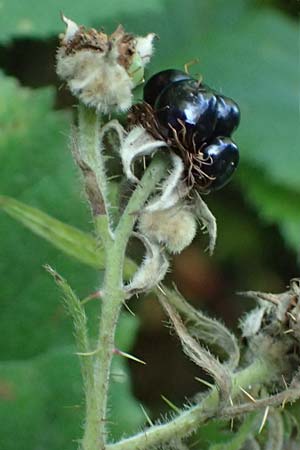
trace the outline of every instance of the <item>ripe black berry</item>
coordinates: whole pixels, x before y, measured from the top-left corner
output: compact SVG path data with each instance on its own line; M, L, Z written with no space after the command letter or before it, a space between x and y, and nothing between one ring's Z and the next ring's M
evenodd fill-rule
M210 191L218 190L229 182L239 162L239 150L235 143L227 137L217 137L207 146L203 150L203 163L201 168L205 175L211 179L208 189Z
M168 135L174 134L174 130L186 140L188 145L192 145L194 140L197 146L211 137L215 128L217 119L217 97L208 87L201 85L198 81L191 79L187 79L171 83L159 96L155 103L154 107L158 121Z
M143 126L156 139L163 140L181 156L185 166L185 181L189 187L195 187L199 192L206 193L222 188L231 178L239 162L239 149L230 137L239 124L240 118L240 112L237 104L231 99L219 94L206 85L194 79L184 72L169 69L153 76L146 84L144 90L144 103L134 105L131 112L129 122L133 126L138 124Z
M238 126L240 121L240 111L238 106L231 98L220 95L217 95L217 119L216 126L214 132L214 136L230 136L233 132Z
M185 72L178 70L173 69L169 69L160 72L151 77L147 82L144 87L144 100L153 107L158 97L167 86L174 82L189 79L191 78L190 75Z

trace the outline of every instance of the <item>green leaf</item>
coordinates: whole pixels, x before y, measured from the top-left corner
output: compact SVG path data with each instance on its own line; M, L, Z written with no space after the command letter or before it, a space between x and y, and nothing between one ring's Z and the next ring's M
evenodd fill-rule
M41 237L60 250L67 254L92 267L103 270L104 266L104 258L103 249L98 247L96 239L93 236L83 232L78 229L53 218L37 209L29 206L23 203L8 197L0 196L0 208L13 218L20 222L34 233Z
M274 182L267 177L263 171L249 167L244 166L241 172L240 182L245 191L248 201L255 206L262 220L269 224L278 224L282 234L290 248L298 249L300 245L300 236L299 232L300 226L300 211L299 207L300 201L300 191L291 189Z
M107 20L112 20L117 25L129 10L132 17L142 12L146 14L152 11L161 11L162 8L160 0L146 0L142 2L138 0L124 0L121 2L117 0L111 0L108 2L99 2L95 0L89 0L86 2L73 2L70 0L55 0L45 3L34 0L28 0L24 3L17 0L10 0L2 3L1 10L1 16L6 19L2 21L0 29L0 40L4 42L12 38L19 37L44 38L64 31L64 26L59 15L61 10L67 16L80 24L101 28Z
M0 195L0 208L4 211L11 217L15 219L21 223L32 232L41 237L66 254L76 259L82 263L99 270L104 270L105 266L104 250L93 236L78 229L53 218L39 210L9 197ZM136 269L136 264L127 257L125 261L124 275L125 279L129 279Z

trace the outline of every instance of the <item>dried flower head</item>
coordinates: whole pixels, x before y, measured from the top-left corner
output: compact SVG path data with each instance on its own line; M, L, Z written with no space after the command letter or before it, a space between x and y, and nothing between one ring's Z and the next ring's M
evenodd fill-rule
M135 86L143 81L143 74L144 66L148 62L153 51L152 45L154 37L153 33L143 38L127 33L121 25L110 35L94 29L88 29L63 16L63 20L66 25L66 30L61 40L57 55L57 73L60 78L67 82L69 88L73 95L77 96L84 104L95 108L100 112L105 114L114 111L125 111L132 105L132 90Z

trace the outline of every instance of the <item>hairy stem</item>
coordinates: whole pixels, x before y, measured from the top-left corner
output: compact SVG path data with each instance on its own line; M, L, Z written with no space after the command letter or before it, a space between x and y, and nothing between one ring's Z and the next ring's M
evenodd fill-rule
M106 447L107 450L146 450L150 447L156 445L169 441L175 437L182 438L188 435L199 427L199 425L215 415L219 404L218 392L215 386L204 400L199 404L184 411L172 420L164 424L154 426L132 437L124 439L114 444L111 444ZM271 380L269 378L274 376L274 372L272 362L265 360L258 360L245 369L235 374L233 380L232 399L240 392L240 386L246 388L249 384L253 385L257 383L263 383Z
M111 213L110 208L107 175L106 177L105 159L103 153L103 145L100 138L101 124L101 119L94 110L89 108L80 103L78 118L78 145L76 142L73 149L75 160L83 175L84 179L86 193L92 210L95 221L95 227L97 236L101 239L103 245L106 247L111 240L110 219Z
M123 271L126 247L131 234L138 214L153 191L166 172L168 163L166 158L156 155L131 197L115 231L114 241L110 245L109 250L106 254L106 268L104 282L99 336L98 341L97 352L94 358L94 391L92 400L94 407L86 421L86 427L83 442L83 450L101 450L105 448L107 429L106 425L107 415L107 402L110 374L110 370L114 349L114 343L115 331L121 306L125 298L123 286Z
M220 413L219 417L223 419L228 418L228 419L234 417L255 411L266 407L271 406L275 407L279 405L283 405L283 406L287 403L291 403L295 401L300 398L300 388L296 389L288 389L284 391L274 395L259 399L254 402L249 402L242 404L225 408Z

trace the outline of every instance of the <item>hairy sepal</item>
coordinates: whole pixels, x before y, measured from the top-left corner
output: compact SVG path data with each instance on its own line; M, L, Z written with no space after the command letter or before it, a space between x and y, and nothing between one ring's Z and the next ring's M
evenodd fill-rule
M227 365L233 370L238 366L240 355L239 346L236 337L221 323L217 320L206 316L203 312L195 308L187 302L177 289L175 285L173 289L168 289L164 287L168 300L180 313L185 319L185 325L192 336L206 345L212 348L212 346L215 352L218 349L222 351L218 353L225 353L227 356Z
M138 183L138 178L134 174L132 170L132 166L135 160L140 157L154 154L158 149L168 146L164 141L155 140L142 126L137 126L130 130L128 133L124 134L123 140L120 147L120 154L123 166L123 169L127 179L134 183Z
M133 233L134 236L141 240L146 249L146 254L142 263L134 275L131 282L124 287L126 294L126 298L129 298L135 295L149 291L162 281L165 276L169 266L168 260L164 252L160 246L139 233Z
M168 209L174 206L187 195L188 189L182 180L184 169L183 162L181 158L172 152L170 152L171 160L173 165L173 169L169 173L169 175L162 184L160 191L160 195L151 200L144 210L148 211L159 211Z
M195 210L195 214L202 225L202 229L206 231L209 237L209 241L208 250L210 255L212 255L216 244L217 234L217 227L216 220L214 216L210 210L207 205L203 200L198 193L196 193L194 206Z
M214 380L220 392L220 400L222 404L226 403L229 399L232 387L232 374L227 365L223 364L211 354L208 350L203 347L192 337L183 323L180 316L168 301L168 297L158 291L157 293L159 300L170 319L173 326L181 342L184 353L198 366L210 375Z

